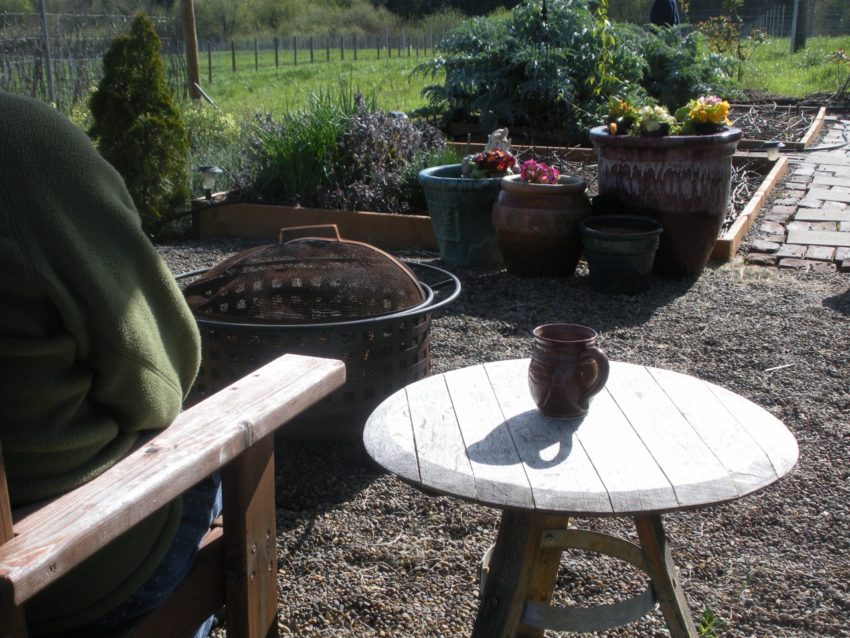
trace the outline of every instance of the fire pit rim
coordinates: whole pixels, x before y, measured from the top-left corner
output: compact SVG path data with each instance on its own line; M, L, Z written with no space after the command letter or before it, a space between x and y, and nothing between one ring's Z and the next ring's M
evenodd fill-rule
M447 270L428 264L401 260L407 266L413 268L421 268L449 278L431 285L419 279L419 283L426 290L426 299L421 303L409 308L394 313L377 315L370 317L354 320L316 323L259 323L228 321L205 318L192 312L197 323L210 326L237 326L261 330L266 329L297 328L303 329L366 325L418 315L425 313L430 313L449 304L457 298L461 291L461 283L458 277ZM437 296L434 290L448 284L453 284L454 288L448 296L433 303ZM174 277L178 282L184 279L201 275L213 267L178 274Z

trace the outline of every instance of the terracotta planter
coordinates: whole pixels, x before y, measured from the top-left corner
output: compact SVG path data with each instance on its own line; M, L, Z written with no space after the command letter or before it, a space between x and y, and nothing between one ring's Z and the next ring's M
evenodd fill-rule
M603 126L591 129L590 138L597 152L599 189L600 195L615 196L623 203L623 209L617 213L646 215L657 220L664 228L655 262L655 273L671 277L690 277L699 275L709 259L726 213L730 192L732 157L743 132L735 128L711 135L673 136L650 138L635 136L611 136Z
M574 272L581 253L581 237L578 223L592 212L586 192L586 182L580 178L569 176L561 176L558 184L531 184L521 181L519 175L512 175L502 179L500 192L492 211L493 224L502 254L509 272L523 276L569 276Z
M491 211L500 189L501 178L474 179L461 177L461 164L454 164L429 168L421 171L418 177L425 193L429 213L442 260L453 266L467 268L498 268L504 265L491 219Z

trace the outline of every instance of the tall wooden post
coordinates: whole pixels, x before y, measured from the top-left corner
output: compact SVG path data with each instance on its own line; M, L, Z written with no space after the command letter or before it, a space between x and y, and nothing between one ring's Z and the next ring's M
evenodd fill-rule
M189 95L192 99L197 100L201 99L201 94L195 85L200 85L200 70L194 6L193 0L182 0L181 6L182 12L182 31L184 43L187 69L187 82Z

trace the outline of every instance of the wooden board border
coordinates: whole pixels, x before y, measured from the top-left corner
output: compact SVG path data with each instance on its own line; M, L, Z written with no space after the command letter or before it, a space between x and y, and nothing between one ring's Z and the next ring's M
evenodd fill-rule
M196 200L193 213L195 234L198 238L222 237L263 238L276 242L281 228L308 225L337 224L342 238L370 243L384 249L419 249L437 251L438 247L429 216L361 211L345 211L296 207L251 203L217 203L215 198L224 196L218 193L211 204L203 200ZM780 157L731 227L719 237L711 255L712 259L729 261L733 258L743 238L758 216L772 190L787 171L787 157ZM596 161L593 149L580 148L560 149L567 150L575 161L590 162ZM733 156L733 162L768 162L762 154L744 154Z

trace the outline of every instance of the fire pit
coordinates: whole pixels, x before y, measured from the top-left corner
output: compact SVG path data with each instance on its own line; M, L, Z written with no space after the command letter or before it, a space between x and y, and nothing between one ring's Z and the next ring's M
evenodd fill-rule
M460 294L460 282L453 274L431 265L400 261L369 244L342 240L333 226L330 238L312 236L283 241L284 231L279 244L246 249L212 268L178 275L178 280L186 280L184 294L198 324L202 343L202 366L186 403L192 405L286 352L339 359L346 363L346 384L303 415L294 428L305 433L334 435L351 434L359 437L366 418L382 400L401 387L430 374L430 313L452 302Z

